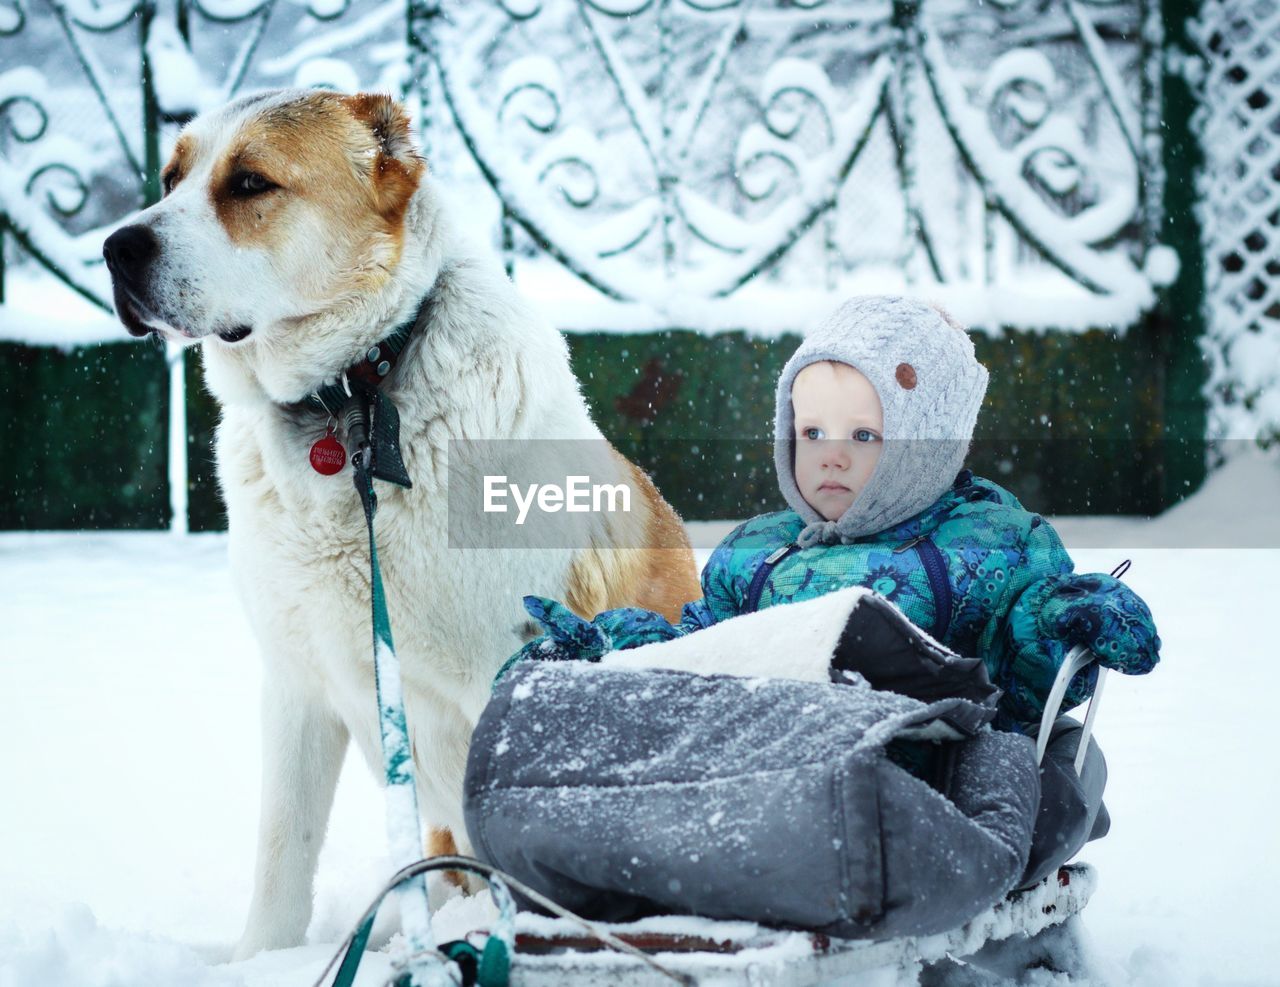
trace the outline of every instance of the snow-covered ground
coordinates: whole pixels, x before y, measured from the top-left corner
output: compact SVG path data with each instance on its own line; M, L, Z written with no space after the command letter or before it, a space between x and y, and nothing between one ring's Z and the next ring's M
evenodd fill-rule
M362 765L348 761L319 868L316 911L306 947L227 964L249 899L258 795L258 657L232 588L223 536L9 533L0 541L0 987L298 987L310 984L386 874L380 794ZM1151 603L1164 644L1162 664L1147 679L1110 678L1097 730L1110 764L1111 835L1081 855L1100 870L1100 887L1084 916L1101 982L1143 985L1280 984L1274 941L1280 856L1275 817L1280 808L1280 775L1272 764L1276 639L1270 622L1280 551L1280 463L1250 456L1222 471L1202 494L1157 520L1065 519L1058 525L1069 545L1113 545L1074 550L1079 569L1108 571L1124 556L1135 562L1127 580ZM439 932L452 938L482 916L482 901L453 898L438 916ZM1218 523L1236 533L1246 523L1266 548L1185 548L1186 544L1241 544L1212 536ZM378 954L367 959L360 984L381 984L387 960ZM1036 983L1061 983L1044 973Z

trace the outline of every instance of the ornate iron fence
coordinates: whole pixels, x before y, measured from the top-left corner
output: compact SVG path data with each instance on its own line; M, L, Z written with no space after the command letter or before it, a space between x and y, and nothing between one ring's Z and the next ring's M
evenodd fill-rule
M656 312L647 328L692 324L703 329L740 328L741 309L715 303L772 283L780 296L840 291L859 278L926 287L997 324L1033 328L1131 325L1151 304L1170 262L1158 249L1164 179L1160 158L1160 15L1154 2L978 0L753 3L749 0L605 0L379 4L340 38L313 39L269 61L312 84L358 81L332 54L402 17L408 43L397 89L417 100L427 146L453 159L457 152L436 134L444 116L502 204L502 240L513 264L517 232L608 300L644 303ZM64 0L44 0L145 204L157 198L162 125L230 97L252 76L276 0L181 0L163 8L150 0L96 7ZM5 164L4 224L26 252L100 306L108 297L95 243L77 243L64 224L86 206L88 187L65 129L50 134L49 86L35 65L0 74L0 109L8 146L44 144ZM85 35L105 36L136 61L138 108L118 109L119 86ZM202 26L244 31L222 81L207 80L209 61L195 57ZM308 15L319 22L357 15L343 1L315 0ZM30 29L28 10L19 4L0 25L9 38ZM1063 298L1083 306L1064 319Z
M1074 362L1105 378L1123 379L1170 326L1149 316L1199 241L1171 237L1166 198L1167 118L1162 10L1155 0L409 0L377 3L315 0L306 8L259 0L0 0L0 229L0 322L21 307L3 293L19 257L27 307L51 294L47 281L25 277L38 266L106 313L108 288L99 253L105 227L157 196L160 158L178 123L248 87L287 84L396 90L410 102L433 170L454 191L467 220L495 239L519 287L540 302L563 328L589 333L570 340L588 381L607 432L638 441L659 431L659 411L683 430L684 404L722 432L761 416L778 345L751 341L796 331L850 291L908 290L941 301L1007 354L1012 330L1062 329L1080 342L1053 343L1055 375ZM182 395L190 370L171 352L171 515L186 517L185 448L202 450L212 414L199 394ZM677 361L704 351L740 370L732 398ZM1163 423L1161 382L1123 409L1149 432ZM1025 412L1013 396L995 413L1001 428L1019 427ZM638 382L615 373L618 359L645 371ZM747 334L728 348L708 342L716 333ZM1142 339L1118 341L1130 326L1146 326ZM1035 348L1017 344L1021 363L1035 361ZM1197 329L1179 315L1178 338ZM190 403L196 416L190 428L179 416ZM653 345L634 336L658 330Z
M1158 244L1164 183L1160 139L1161 19L1157 4L962 0L757 3L746 0L516 0L479 4L458 1L409 6L410 38L434 62L434 76L418 73L436 120L446 115L502 202L505 245L524 233L533 254L552 257L597 291L581 313L561 305L561 323L590 328L624 325L794 329L799 315L862 283L923 290L951 304L971 323L1029 328L1126 327L1148 309L1177 264Z
M395 24L399 6L355 17L349 0L313 0L303 9L269 0L129 0L105 4L75 0L15 0L0 12L0 164L0 339L4 339L6 317L20 325L16 337L29 344L79 342L117 332L109 318L99 318L94 330L92 310L111 315L109 282L101 256L101 243L110 227L137 209L159 200L162 157L177 128L200 110L227 101L247 84L360 85L349 66L307 54L328 44L321 32L332 23L343 35L337 43L357 43ZM188 360L183 350L167 347L168 401L155 392L155 352L73 354L60 362L68 384L79 374L120 378L96 390L109 402L115 389L130 395L128 406L101 408L73 434L62 435L70 462L93 459L95 446L107 461L115 454L130 464L113 485L99 492L140 514L143 527L155 523L156 504L140 492L159 480L169 491L168 516L172 526L185 531L188 517ZM17 300L5 291L13 280L5 263L17 255L28 259ZM155 474L152 447L160 435L167 435L167 477ZM22 490L36 479L20 466L9 510L22 511ZM117 435L140 429L151 435L141 450L127 441L116 449ZM365 60L365 64L403 63L403 46ZM140 394L153 401L152 413L139 412L131 399ZM89 310L57 289L56 281L90 304ZM61 321L81 324L79 330L47 331ZM14 363L40 363L43 359L21 351ZM289 45L282 41L301 27L304 35ZM17 512L4 520L18 524L28 516ZM131 523L108 510L109 523ZM199 421L194 426L203 441L208 427ZM74 504L74 485L60 490ZM94 508L77 514L94 523ZM48 394L30 394L31 401L49 401ZM167 404L168 417L156 417Z

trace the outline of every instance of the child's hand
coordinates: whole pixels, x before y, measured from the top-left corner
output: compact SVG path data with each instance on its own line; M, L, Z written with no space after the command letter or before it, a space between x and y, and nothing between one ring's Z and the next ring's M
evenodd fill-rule
M522 598L526 611L545 627L560 658L594 661L613 649L613 642L605 631L591 622L582 619L558 601L527 594Z
M1075 574L1050 580L1051 590L1044 601L1040 616L1053 636L1071 645L1083 645L1091 650L1101 665L1128 674L1146 674L1159 660L1160 641L1148 606L1132 589L1110 576L1099 574Z

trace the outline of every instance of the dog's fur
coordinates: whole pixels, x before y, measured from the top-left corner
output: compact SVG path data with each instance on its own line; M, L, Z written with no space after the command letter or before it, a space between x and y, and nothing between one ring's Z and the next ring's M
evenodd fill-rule
M608 447L615 475L592 480L632 483L640 496L625 519L596 520L586 547L473 551L448 548L446 459L451 439L603 439L587 412L561 335L520 300L489 251L474 248L452 225L411 139L404 111L387 97L290 90L244 98L192 122L182 134L164 174L166 197L133 220L154 241L153 249L107 247L120 317L130 331L202 342L206 382L223 407L216 443L218 475L228 509L232 573L265 659L262 808L254 896L236 957L301 943L309 920L314 872L344 751L351 737L379 779L382 765L371 656L369 558L363 518L349 472L323 477L309 467L308 449L324 432L325 416L296 406L415 312L427 291L434 290L428 321L416 332L384 388L400 410L402 448L413 489L379 484L378 549L404 685L420 802L433 849L468 848L461 816L461 785L471 728L485 704L497 666L539 630L522 610L521 595L532 593L562 599L585 618L613 606L640 605L677 620L682 603L699 596L695 564L677 517L642 472Z

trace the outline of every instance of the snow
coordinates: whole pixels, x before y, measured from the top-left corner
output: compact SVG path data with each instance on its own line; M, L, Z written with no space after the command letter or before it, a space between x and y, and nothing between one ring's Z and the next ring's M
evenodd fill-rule
M657 326L670 326L714 334L740 330L755 338L769 338L804 330L829 314L851 295L862 293L898 293L940 304L974 331L999 335L1005 325L1029 331L1084 332L1101 325L1124 331L1125 324L1116 320L1116 301L1113 297L1093 295L1048 267L1022 275L1016 284L985 286L963 282L908 286L899 267L886 264L868 264L844 276L835 290L812 289L798 294L786 282L755 278L727 298L711 299L688 290L689 281L677 281L663 297L623 303L604 298L557 263L544 259L517 262L514 276L517 288L562 330L572 332L646 332ZM724 223L714 232L731 245L741 234ZM696 224L703 220L693 200L681 194L680 207L694 206L691 217ZM641 214L631 226L640 228Z
M331 55L337 51L366 43L390 23L401 17L403 12L396 4L387 3L378 5L365 16L351 24L337 27L320 37L310 39L263 61L259 69L265 76L274 77L286 75L299 69L309 60Z
M1000 56L983 79L980 94L983 104L991 104L1002 91L1016 83L1034 85L1035 97L1011 90L1009 95L1019 97L1010 107L1021 122L1029 126L1036 126L1043 120L1049 109L1050 99L1054 88L1055 74L1052 64L1043 52L1030 48L1015 48Z
M212 17L227 20L237 20L247 16L262 6L261 0L203 0L200 7Z
M45 130L48 117L38 108L48 93L48 84L43 74L29 66L18 66L0 74L0 101L6 104L16 100L19 108L24 102L29 113L14 112L6 122L14 137L25 142L37 139ZM6 113L12 113L11 109L6 105Z
M773 133L786 137L794 136L805 115L795 101L784 100L783 96L796 95L815 102L822 110L827 126L828 141L834 138L832 131L841 99L821 66L798 58L782 58L770 65L761 82L761 104L766 125ZM868 87L878 96L879 77L874 77L874 83Z
M100 298L110 298L109 279L104 265L88 266L90 259L101 255L101 240L107 233L102 232L95 251L85 247L86 239L71 237L25 193L27 181L16 169L8 168L0 158L0 209L5 215L7 223L21 236L28 238L83 289ZM8 286L11 275L6 271L6 302L4 308L8 309ZM46 320L51 310L47 304L44 309ZM0 321L8 322L7 314Z
M6 123L21 153L8 150L0 158L0 213L19 238L31 241L47 260L61 268L84 292L101 299L111 298L109 279L101 259L102 241L111 230L95 230L76 236L67 233L51 214L51 207L73 214L83 206L88 192L84 179L102 164L102 155L65 134L50 134L48 108L51 89L44 75L30 66L19 66L0 74L0 103L7 111ZM9 265L3 272L5 301L0 307L0 338L63 346L99 341L108 335L106 314L36 264ZM111 337L119 338L119 328L112 328Z
M570 205L581 208L591 205L600 193L598 174L609 166L605 147L597 137L584 127L572 125L548 140L537 153L532 156L528 163L529 172L538 176L539 183L546 181L552 172L556 173L554 185Z
M1270 41L1280 32L1280 9L1273 4L1253 4L1243 12L1221 2L1201 4L1198 18L1187 23L1197 51L1187 54L1181 66L1201 102L1190 123L1205 153L1204 165L1196 177L1196 211L1202 227L1206 270L1205 337L1200 343L1211 360L1209 433L1214 437L1268 439L1280 434L1280 320L1276 319L1277 280L1272 274L1275 252L1273 217L1280 204L1280 185L1273 178L1280 154L1273 123L1274 111L1256 112L1250 103L1259 93L1273 108L1280 71L1280 48ZM1217 33L1224 42L1213 48L1210 42Z
M5 272L5 303L0 308L0 341L18 342L36 346L57 346L65 349L84 344L122 342L130 338L114 314L103 310L69 288L44 269L34 265L21 265ZM54 311L58 313L55 319L49 314Z
M1130 148L1136 153L1141 140L1141 129L1133 103L1126 95L1126 87L1114 62L1109 56L1094 24L1076 0L1067 0L1066 9L1078 31L1081 40L1089 53L1091 63L1098 74L1109 105Z
M23 937L12 927L0 930L0 953L6 960L4 983L22 987L115 987L124 975L132 987L167 987L179 983L193 987L228 987L245 984L244 979L228 970L207 966L198 953L189 946L145 934L125 933L103 928L87 905L68 905L48 929L37 936Z
M165 112L176 115L198 112L217 104L216 96L207 90L198 65L173 24L166 19L159 19L152 26L146 48L153 72L156 95L160 106Z
M116 0L103 4L98 3L93 0L68 0L58 6L64 7L75 23L87 29L96 31L109 30L114 26L124 23L136 13L136 3L132 0Z
M908 291L946 303L978 330L1123 328L1140 316L1171 269L1168 254L1137 270L1127 253L1134 245L1096 246L1131 220L1138 183L1113 112L1104 112L1100 136L1086 140L1068 75L1026 47L1013 48L977 68L929 49L945 102L966 107L957 124L1000 196L1063 258L1107 291L1090 292L1018 247L1020 236L1001 219L995 223L994 285L981 284L981 203L971 182L951 195L937 182L916 189L949 283L935 286L922 270L908 286L898 256L900 194L882 118L847 181L842 172L876 110L893 65L859 49L860 70L846 78L806 42L758 51L742 37L765 37L796 21L795 11L767 11L748 4L716 3L718 25L705 39L706 56L686 65L681 17L672 22L673 75L657 88L674 98L664 105L635 44L653 25L622 26L617 10L655 18L662 12L645 0L589 4L565 17L582 50L569 57L559 39L530 37L511 15L554 14L535 2L453 6L431 28L442 57L443 91L429 81L431 167L474 229L498 241L501 208L463 143L468 141L514 210L544 232L564 258L607 290L595 291L540 250L535 260L519 252L514 274L556 325L569 331L646 332L673 328L770 336L799 330L855 291ZM288 82L347 90L407 83L402 4L351 5L341 19L321 26L299 8L289 33L278 17L255 49L265 18L243 33L242 56L257 50L242 89ZM165 17L159 17L149 47L160 102L170 111L218 103L242 80L231 35L210 48L213 28L198 18L191 52ZM70 240L23 184L48 136L0 167L0 198L29 236L102 300L110 296L99 258L103 230ZM0 305L0 338L68 345L118 337L106 322L46 327L38 309ZM955 155L922 81L916 80L921 165L953 168ZM1023 164L1040 183L1059 190L1100 181L1104 198L1072 217L1045 205L1021 174ZM988 132L986 104L1002 92L1033 132L1012 148L999 147ZM0 92L50 90L36 70L23 66L0 75ZM736 286L817 213L819 218L781 261L742 289ZM127 5L76 0L73 15L96 25L121 16ZM203 8L219 17L242 17L260 8L260 0L212 0ZM864 26L888 17L888 6L873 3L846 15ZM37 276L20 248L6 279ZM1129 61L1118 77L1109 59L1103 67L1113 89L1133 79ZM114 159L82 170L90 180L120 169ZM663 238L673 240L674 262L663 266ZM76 91L51 73L59 99ZM326 0L312 12L330 14L342 5ZM121 82L104 73L112 101ZM738 103L746 97L756 109L745 117ZM517 251L527 251L529 238L517 232ZM14 114L30 126L30 106Z
M331 58L315 58L301 64L294 76L293 85L304 88L317 87L328 88L343 92L358 92L360 88L359 77L349 64L339 59Z
M497 112L499 123L505 123L505 116L515 100L521 108L521 114L532 127L543 132L551 130L559 120L560 108L556 94L563 89L562 73L554 60L544 55L532 54L514 59L504 68L499 78L498 89L504 96ZM529 99L530 94L540 98Z
M7 846L0 863L0 983L8 987L166 987L173 984L295 987L311 983L392 868L386 853L382 794L355 758L344 769L320 866L308 945L228 964L249 901L258 797L258 660L229 575L224 536L148 533L0 534L0 830ZM1156 520L1064 519L1055 522L1083 571L1107 571L1123 556L1135 562L1126 579L1151 604L1164 643L1162 664L1145 680L1112 676L1096 732L1109 760L1112 832L1081 855L1099 870L1099 887L1082 920L1106 983L1148 986L1280 983L1271 937L1280 859L1274 852L1274 818L1280 810L1280 783L1265 754L1271 749L1274 646L1262 625L1280 558L1280 465L1274 456L1238 456L1197 495ZM492 919L487 896L450 898L433 918L436 937L448 940ZM359 984L378 985L390 970L385 952L366 957ZM1215 538L1241 528L1256 535L1253 549ZM374 938L385 944L395 916L385 907ZM726 522L691 532L701 544Z
M0 34L7 34L16 32L23 22L23 16L22 8L16 7L0 7Z
M1003 149L985 124L983 113L970 104L961 80L948 65L941 40L929 34L922 45L926 75L940 106L944 108L958 143L966 148L979 172L980 180L993 198L1014 214L1054 259L1055 263L1075 272L1077 279L1114 298L1114 317L1131 323L1155 301L1150 285L1122 250L1093 249L1090 245L1107 239L1132 216L1137 196L1137 163L1126 158L1123 173L1109 176L1104 197L1071 218L1052 211L1020 177L1023 164L1043 149L1064 149L1079 162L1102 156L1085 147L1079 129L1065 117L1052 115L1011 148ZM1018 59L1013 67L1020 70L1027 67Z
M1181 265L1180 259L1174 249L1164 244L1157 244L1150 249L1143 266L1144 273L1155 287L1168 287L1177 279Z

